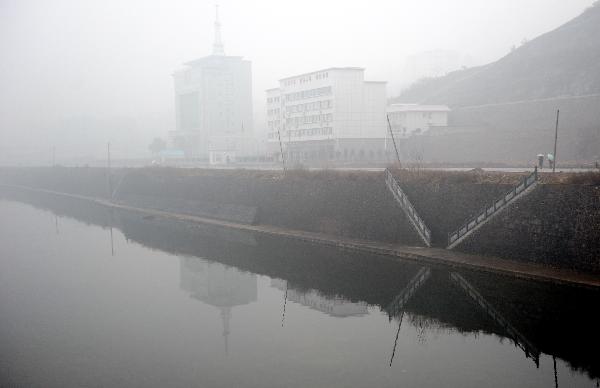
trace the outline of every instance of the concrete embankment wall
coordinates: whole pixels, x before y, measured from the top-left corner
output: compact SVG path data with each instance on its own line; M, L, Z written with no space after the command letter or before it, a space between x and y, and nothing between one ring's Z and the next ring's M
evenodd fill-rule
M482 209L507 192L522 178L522 174L502 174L498 173L490 174L482 172L449 172L414 170L399 170L394 173L397 180L431 231L432 235L433 245L439 247L446 247L448 233L455 230L469 218L475 215Z
M28 167L24 168L0 168L0 183L4 182L14 184L86 196L105 198L109 198L108 170L104 168L76 167ZM111 178L111 185L113 189L125 174L132 170L126 169L112 169L110 174Z
M135 206L149 207L234 221L268 225L345 237L406 245L422 245L420 239L386 187L383 172L293 171L285 175L266 171L147 168L143 169L119 169L112 172L113 187L118 187L115 200ZM566 181L560 184L544 181L530 194L517 202L455 249L460 251L600 273L600 179L584 182ZM524 175L475 172L448 172L413 170L395 171L396 178L432 232L434 246L445 248L448 234L499 196L513 187ZM89 168L0 168L0 182L10 183L97 197L107 197L107 169Z
M530 194L501 213L487 225L479 230L458 248L462 251L483 255L494 255L512 259L526 258L530 261L547 265L600 273L600 185L545 184L541 184Z
M257 209L254 223L309 231L360 239L418 245L420 240L386 188L382 173L355 172L351 173L326 171L316 172L293 171L285 175L275 172L194 170L156 169L142 169L130 173L121 186L118 196L125 201L136 201L139 194L150 195L166 202L176 199L180 201L201 200L204 206L211 207L215 204L240 206Z

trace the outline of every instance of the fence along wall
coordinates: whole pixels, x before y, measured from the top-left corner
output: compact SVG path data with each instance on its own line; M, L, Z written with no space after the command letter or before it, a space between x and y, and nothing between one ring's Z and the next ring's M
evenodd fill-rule
M431 231L426 225L424 221L418 214L416 210L398 183L389 169L385 169L385 174L386 184L388 188L392 193L397 202L406 215L425 244L429 247L431 246Z
M452 249L462 242L466 238L479 228L489 221L494 215L503 210L514 201L530 192L537 185L538 176L536 167L533 173L524 178L522 182L500 198L496 200L477 215L467 220L463 226L448 234L448 249Z

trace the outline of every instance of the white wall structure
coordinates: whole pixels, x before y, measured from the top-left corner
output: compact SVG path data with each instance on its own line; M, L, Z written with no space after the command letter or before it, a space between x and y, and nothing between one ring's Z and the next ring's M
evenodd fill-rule
M434 127L443 127L448 125L448 113L450 110L446 105L430 105L408 104L393 104L387 107L387 112L393 132L395 137L400 138L406 138L411 136L425 133Z
M252 106L252 85L251 62L236 56L226 56L220 36L220 26L217 7L217 17L215 23L215 39L212 55L186 63L184 69L177 71L173 74L175 93L176 130L169 133L172 148L183 150L187 158L208 160L213 164L233 162L239 157L256 149L252 134L253 121Z
M315 290L309 290L301 291L288 287L287 281L280 279L271 279L271 286L287 293L287 299L291 301L308 307L335 317L365 316L369 314L367 302L352 302L339 297L325 297Z
M374 160L383 159L386 133L386 82L365 82L364 77L364 69L356 67L331 68L281 79L278 88L267 90L267 137L270 153L275 156L280 155L280 137L286 159L292 163L309 162Z

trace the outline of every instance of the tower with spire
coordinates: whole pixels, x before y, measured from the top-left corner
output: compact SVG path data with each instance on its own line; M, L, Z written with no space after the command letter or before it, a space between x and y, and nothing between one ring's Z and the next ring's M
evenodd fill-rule
M252 135L253 119L251 62L240 57L226 55L221 35L221 24L218 5L215 5L214 38L210 55L185 63L184 67L173 74L175 94L175 130L169 132L170 148L184 154L187 159L214 164L233 164L241 157L252 155L255 151L255 140Z
M230 323L232 316L233 307L254 303L257 299L257 278L255 274L240 271L236 268L194 257L180 257L180 288L186 292L193 298L218 309L221 320L224 351L226 355L229 350Z
M215 11L214 34L214 39L212 55L225 55L224 48L222 41L221 34L221 25L219 19L219 6L217 3L215 6Z

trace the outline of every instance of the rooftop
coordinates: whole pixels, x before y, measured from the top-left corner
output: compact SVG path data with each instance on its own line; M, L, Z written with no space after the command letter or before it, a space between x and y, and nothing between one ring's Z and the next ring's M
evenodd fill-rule
M332 68L328 68L296 75L280 79L279 81L283 81L299 77L315 74L330 71L363 71L366 69L359 67L330 67Z

